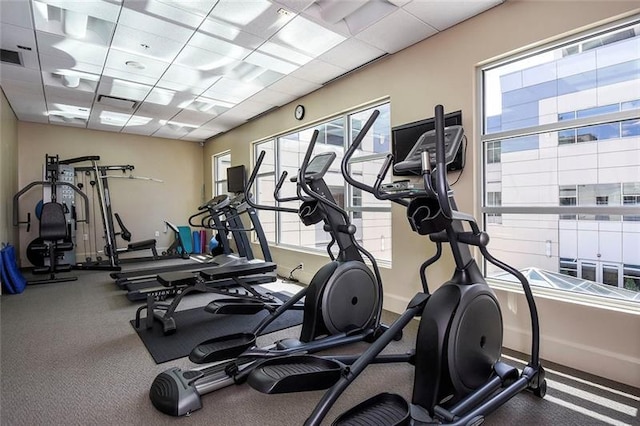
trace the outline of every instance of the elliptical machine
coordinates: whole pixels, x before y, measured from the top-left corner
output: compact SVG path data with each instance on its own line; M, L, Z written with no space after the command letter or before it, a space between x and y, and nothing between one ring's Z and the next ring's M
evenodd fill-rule
M280 198L278 193L287 176L285 171L276 185L275 198L280 201L303 200L299 209L258 205L251 201L250 191L255 181L265 154L261 152L245 190L247 203L256 208L298 214L306 226L322 222L332 238L327 251L331 254L331 245L337 244L339 250L337 256L314 275L309 286L299 291L262 321L252 332L236 334L206 341L194 348L189 357L195 363L219 362L215 365L184 371L178 368L169 369L156 377L150 389L150 397L154 406L164 413L176 416L188 414L202 407L201 395L230 385L243 383L251 370L266 358L295 353L310 353L360 341L373 341L387 329L380 322L382 307L382 285L376 259L355 240L356 227L351 224L349 214L335 202L323 177L336 157L335 153L327 152L311 157L319 132L315 130L296 178L292 179L298 185L298 197ZM302 331L299 338L283 339L266 348L255 347L256 336L285 311L304 298ZM296 366L300 370L314 370L316 365L302 362ZM356 139L360 139L369 131L365 126ZM371 262L373 271L365 264L363 255Z
M536 305L526 278L517 270L491 256L486 249L490 237L481 231L472 216L458 211L446 177L446 165L453 161L461 143L463 131L461 126L444 127L443 107L439 104L435 109L436 129L421 136L404 162L394 165L398 171L422 167L424 190L390 186L391 190L384 192L381 184L392 162L389 154L373 188L356 181L348 173L348 161L357 148L360 139L351 146L342 162L344 178L354 186L372 193L379 199L392 200L407 207L407 216L412 229L421 235L427 235L437 246L436 254L422 264L420 269L424 290L412 299L406 311L361 356L324 358L307 355L266 360L251 372L247 383L263 393L297 392L309 387L309 380L328 389L304 425L319 425L342 393L370 363L405 361L416 366L411 404L398 395L384 393L370 398L338 417L332 425L425 425L429 424L480 425L488 415L521 391L528 389L541 398L546 394L545 374L539 359L539 329ZM532 332L531 356L527 366L521 372L501 361L502 335L502 316L498 302L470 252L469 246L477 246L486 260L517 277L522 285L530 312ZM416 316L421 316L415 351L404 356L380 355L395 333L402 329ZM455 265L453 277L430 295L425 270L442 256L442 242L450 245ZM293 366L302 362L315 363L316 369L313 376L295 372ZM288 374L273 375L274 371L292 371ZM471 231L463 229L463 221L470 225ZM376 112L368 121L376 120Z

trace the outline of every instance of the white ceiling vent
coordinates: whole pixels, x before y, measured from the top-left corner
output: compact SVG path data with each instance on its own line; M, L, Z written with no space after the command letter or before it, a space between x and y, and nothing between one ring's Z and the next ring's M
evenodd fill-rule
M138 102L133 100L105 95L99 95L97 101L99 104L112 107L123 110L133 110L138 106Z

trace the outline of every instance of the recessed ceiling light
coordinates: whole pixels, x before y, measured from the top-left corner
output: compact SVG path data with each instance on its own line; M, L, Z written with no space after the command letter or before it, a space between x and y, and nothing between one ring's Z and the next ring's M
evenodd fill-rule
M125 65L131 68L139 69L140 70L145 69L145 67L142 63L135 61L127 61L126 60Z

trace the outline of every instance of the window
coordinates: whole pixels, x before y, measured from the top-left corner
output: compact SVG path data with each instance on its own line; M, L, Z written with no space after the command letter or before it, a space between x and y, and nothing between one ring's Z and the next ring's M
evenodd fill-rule
M216 154L212 156L213 193L213 196L215 196L227 193L227 168L229 168L231 164L231 154L227 150L227 152Z
M256 198L260 204L272 205L276 202L273 194L277 180L285 170L290 177L296 175L314 130L319 131L314 153L333 151L337 156L324 178L337 204L348 211L357 230L356 239L379 260L391 263L391 202L378 200L372 195L347 185L341 173L341 163L345 151L375 109L380 110L380 115L354 155L350 164L350 171L356 179L372 185L390 149L390 106L386 103L375 107L338 116L309 128L302 129L254 144L255 159L264 150L266 154L256 181ZM260 211L260 217L270 242L287 247L324 251L331 239L320 223L306 228L295 214ZM280 198L296 196L296 185L286 181L279 194ZM291 203L287 203L287 207L296 207Z
M480 72L483 108L482 145L486 154L482 166L485 223L492 238L491 248L499 256L522 271L538 271L530 276L533 285L640 302L640 175L640 101L637 89L640 85L640 20L575 38L548 48L486 66ZM487 263L484 270L488 276L499 277L500 271ZM496 143L500 144L500 162L496 162L492 153ZM500 214L500 224L494 219Z
M494 141L487 143L486 148L487 152L486 153L486 158L487 164L500 163L501 149L501 145L500 141Z

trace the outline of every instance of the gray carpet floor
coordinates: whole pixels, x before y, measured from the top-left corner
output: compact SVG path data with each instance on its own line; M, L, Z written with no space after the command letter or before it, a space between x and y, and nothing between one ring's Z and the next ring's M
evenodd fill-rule
M187 358L156 365L130 324L137 306L130 303L105 272L77 271L79 281L32 286L20 295L1 297L1 380L2 390L0 424L5 425L185 425L264 426L301 425L322 396L322 392L276 395L262 394L245 385L229 387L205 396L202 409L185 418L173 418L157 412L150 403L148 396L149 385L157 374L172 366L187 368L194 366ZM549 387L546 399L540 399L529 393L521 393L486 419L486 425L640 425L640 390L547 363ZM356 380L330 412L325 423L329 424L337 415L361 401L382 391L397 393L410 399L414 368L407 365L372 365ZM392 343L385 353L404 352L415 344L416 322L407 328L401 341ZM279 338L298 335L299 327L259 337L258 344L267 344ZM182 309L203 305L212 298L209 294L185 298ZM349 352L357 351L366 345L361 344L348 348ZM393 321L393 314L385 314L385 321Z

